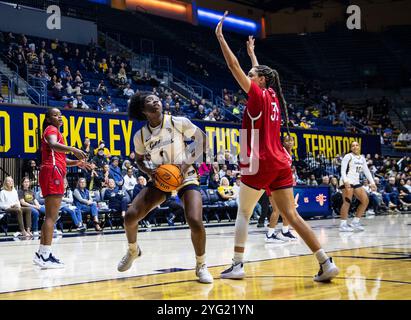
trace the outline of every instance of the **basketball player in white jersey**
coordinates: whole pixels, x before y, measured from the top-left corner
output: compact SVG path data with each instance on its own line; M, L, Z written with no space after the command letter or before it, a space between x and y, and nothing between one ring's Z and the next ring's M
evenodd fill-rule
M136 94L131 99L129 105L129 118L135 120L146 121L145 125L134 135L134 142L138 168L151 178L147 185L133 201L125 216L125 228L128 241L128 251L118 264L118 271L123 272L129 269L135 259L142 255L137 242L138 223L152 210L164 202L169 194L158 189L153 185L157 167L164 164L174 164L180 167L183 177L183 183L177 190L184 206L185 218L191 230L191 237L196 256L196 275L201 283L212 283L213 279L206 266L205 259L206 234L202 219L202 199L196 170L191 164L191 151L186 148L185 140L194 140L193 144L197 146L202 142L200 149L206 150L206 143L205 134L188 119L183 117L175 117L163 114L161 101L155 94Z
M340 211L341 220L339 230L343 232L364 231L364 227L360 224L360 220L368 205L369 201L368 196L360 181L360 173L364 173L370 184L371 190L377 190L371 173L368 167L364 156L360 154L360 147L358 142L355 141L351 143L351 152L345 155L341 164L341 176L339 184L343 195L343 204ZM351 224L347 223L348 214L350 207L353 195L361 202L357 209L355 219L354 217Z

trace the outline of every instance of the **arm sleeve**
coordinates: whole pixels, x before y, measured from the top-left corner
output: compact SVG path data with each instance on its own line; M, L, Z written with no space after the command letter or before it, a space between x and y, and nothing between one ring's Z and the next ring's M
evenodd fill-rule
M0 191L0 209L5 209L9 206L5 204L6 202L4 198L4 192L2 191Z
M24 198L24 194L23 190L19 190L18 192L18 196L19 200L23 199Z
M88 200L89 199L83 199L81 196L81 195L77 189L76 189L73 194L77 201L78 200L80 203L87 204Z
M133 140L134 142L135 152L140 155L144 155L145 153L145 148L142 139L142 129L141 129L135 133Z
M364 157L362 157L363 161L363 169L364 173L370 184L375 184L373 177L367 165L366 161Z
M250 114L252 117L256 117L262 111L263 105L262 92L261 88L259 88L257 84L252 81L251 80L251 84L250 89L248 93L247 110Z
M67 194L67 198L65 198L65 202L69 204L73 204L74 200L73 199L73 193L70 189Z
M348 153L347 156L346 154L342 160L341 165L341 177L344 183L347 181L347 177L346 174L349 161L351 157Z

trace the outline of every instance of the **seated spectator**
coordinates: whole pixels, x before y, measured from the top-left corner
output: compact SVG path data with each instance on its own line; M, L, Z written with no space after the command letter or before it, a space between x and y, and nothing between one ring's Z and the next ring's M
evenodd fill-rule
M52 94L54 99L57 100L62 100L64 96L63 93L63 86L61 80L62 79L58 79L54 84L52 88L53 92Z
M212 174L212 179L209 180L208 187L210 189L218 189L218 188L220 185L220 177L218 173L213 175Z
M110 209L115 210L120 213L121 211L122 217L124 217L126 212L128 203L127 198L124 191L120 190L116 185L115 181L113 179L109 179L108 186L108 187L104 192L104 196L103 200L108 201L108 205Z
M131 98L135 93L133 89L132 89L130 84L128 83L127 82L126 87L123 91L123 95L127 98Z
M305 128L303 129L307 129L311 128L311 124L307 121L305 117L302 117L301 120L300 127Z
M199 105L198 107L198 111L195 113L194 118L196 119L203 120L206 116L205 112L204 107L203 105Z
M122 187L124 183L124 181L121 170L119 166L119 159L118 157L114 157L111 159L110 172L110 173L115 182L118 187Z
M84 109L89 109L89 107L82 99L82 94L80 93L81 94L77 94L75 99L73 101L73 108Z
M183 110L181 109L180 104L179 102L176 102L174 108L173 110L172 108L172 115L175 116L184 116L185 114Z
M65 69L61 71L59 75L60 79L67 81L72 81L73 79L71 73L71 72L68 66L67 65L63 68Z
M133 167L129 167L127 170L127 174L123 176L124 180L123 190L129 193L131 199L132 197L133 199L133 192L134 188L137 184L137 180L134 175L134 172Z
M411 206L411 197L410 188L406 186L408 184L409 187L411 184L411 179L407 179L407 184L404 179L400 179L399 184L398 190L399 192L399 200L402 205L403 209L408 210L408 207Z
M198 170L199 171L199 175L202 176L208 176L211 170L211 165L206 163L207 162L203 162L200 166Z
M213 110L203 119L206 121L216 121L215 114L215 110Z
M108 69L108 67L106 59L103 58L101 62L99 62L98 67L99 71L102 73L106 73Z
M72 95L74 94L77 95L81 94L81 88L78 86L77 85L74 89L72 86L70 81L67 81L66 86L66 90L67 94L71 96Z
M14 187L14 180L10 177L6 177L3 183L3 188L0 192L0 209L4 210L6 213L15 214L17 215L18 223L20 231L15 233L14 237L21 235L24 237L34 236L30 231L31 227L31 208L27 207L21 207L17 191ZM23 214L26 221L26 228L24 223Z
M229 181L226 177L222 177L220 183L220 185L217 190L219 194L225 205L229 207L233 207L237 206L236 197L234 193L233 187L229 185Z
M133 195L132 199L134 199L139 193L147 184L147 183L146 179L142 176L139 176L137 179L137 183L134 187L133 191Z
M85 172L85 176L87 184L89 187L88 189L91 191L100 190L102 187L102 177L100 173L97 169L96 163L94 161L90 161L90 168L89 170Z
M322 179L322 181L320 185L319 186L325 187L329 187L330 180L329 176L323 176Z
M114 102L112 102L111 97L112 96L108 96L106 100L105 109L104 111L109 112L119 112L119 110Z
M97 93L101 95L106 95L108 94L108 90L104 82L104 80L101 80L96 90L96 94Z
M111 173L110 172L110 168L109 164L104 164L102 168L102 171L100 171L99 176L99 178L101 182L101 186L104 187L108 187L108 185L109 179L113 179L113 177Z
M391 209L396 209L393 211L400 211L398 210L399 200L399 194L398 189L395 183L395 177L391 176L388 180L388 184L385 186L384 191L382 194L383 200L387 207Z
M32 221L32 226L31 230L34 236L39 236L39 221L40 213L45 216L45 206L43 205L41 206L35 197L35 193L31 190L30 185L30 180L27 176L22 179L21 189L18 192L18 196L20 200L21 208L30 208Z
M91 144L90 139L87 137L86 136L83 142L83 146L82 144L81 150L85 152L87 155L87 156L86 160L88 161L92 160L91 159L94 155L94 148Z
M78 180L77 187L73 193L74 199L74 205L81 210L82 214L91 214L96 231L101 231L102 229L99 224L97 204L92 199L89 191L86 187L86 182L85 178L81 178Z
M226 176L227 174L228 166L225 164L223 164L219 172L219 177L220 179Z
M173 110L171 108L169 103L165 103L164 107L163 112L165 115L171 115L173 114Z
M78 232L84 232L86 231L86 227L84 225L82 221L82 214L81 210L74 205L73 206L74 201L73 194L72 190L69 188L68 184L67 179L64 179L64 182L65 192L62 199L61 206L61 210L62 214L67 214L71 216L73 223L76 227Z
M116 82L117 82L120 88L124 86L128 81L125 69L121 67L118 73L116 78Z
M111 157L111 155L109 149L105 147L105 142L104 140L100 140L98 146L99 149L102 148L104 149L104 155L109 158ZM98 149L97 152L95 149L95 153L97 153Z
M318 186L318 182L317 182L314 174L311 174L309 178L308 178L306 183L308 187L309 186Z
M100 168L101 168L106 164L108 164L108 159L106 155L105 156L105 152L104 148L100 148L96 149L97 154L93 157L93 162L95 162L97 167Z

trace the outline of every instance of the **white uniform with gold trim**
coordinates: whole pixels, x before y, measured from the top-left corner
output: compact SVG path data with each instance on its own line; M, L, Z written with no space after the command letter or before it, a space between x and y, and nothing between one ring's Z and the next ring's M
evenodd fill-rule
M140 155L144 155L149 165L153 169L164 164L181 164L187 160L189 155L187 150L185 141L191 140L195 132L198 128L188 119L183 117L174 117L170 115L163 115L163 122L156 128L151 127L148 122L141 129L137 131L133 138L135 147L135 152ZM186 172L183 178L183 183L177 190L187 185L192 184L199 185L198 177L195 169L192 165Z

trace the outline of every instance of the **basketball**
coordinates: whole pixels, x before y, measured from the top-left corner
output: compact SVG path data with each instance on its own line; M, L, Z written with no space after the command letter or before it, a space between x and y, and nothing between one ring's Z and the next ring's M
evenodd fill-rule
M180 169L174 165L167 164L165 165L161 165L156 171L155 182L155 186L162 191L166 192L170 192L175 190L182 184L183 178Z

